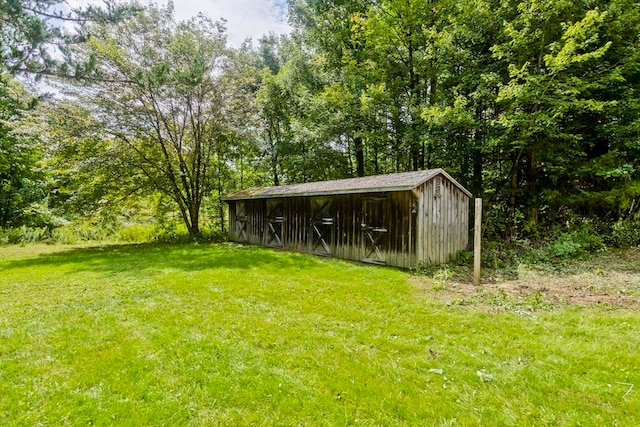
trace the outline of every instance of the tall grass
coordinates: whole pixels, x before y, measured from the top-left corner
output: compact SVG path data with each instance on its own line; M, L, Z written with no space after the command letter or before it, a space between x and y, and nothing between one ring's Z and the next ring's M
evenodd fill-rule
M155 224L127 224L116 227L110 226L102 226L90 223L73 223L56 228L36 227L24 227L0 229L0 245L44 243L51 244L76 244L88 242L134 243L151 242L176 243L187 243L195 241L208 242L219 242L225 239L223 232L206 229L196 237L190 236L184 227L177 226L169 227L161 227Z

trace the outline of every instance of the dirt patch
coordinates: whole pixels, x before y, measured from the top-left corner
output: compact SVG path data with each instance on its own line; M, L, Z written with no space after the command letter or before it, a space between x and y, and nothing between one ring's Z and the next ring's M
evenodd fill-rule
M607 306L634 309L640 309L640 248L623 251L612 251L594 256L587 260L573 262L569 265L564 265L561 272L528 266L519 266L508 275L502 275L497 272L488 270L483 271L482 285L477 287L472 284L470 271L456 271L444 278L437 274L432 277L415 275L410 280L419 289L437 301L448 303L517 307L522 306L571 305Z

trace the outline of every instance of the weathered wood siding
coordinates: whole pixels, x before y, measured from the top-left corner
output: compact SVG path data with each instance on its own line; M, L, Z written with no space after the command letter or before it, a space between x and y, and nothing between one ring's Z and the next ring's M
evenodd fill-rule
M410 191L398 192L376 193L334 196L334 256L345 259L391 265L406 268L414 267L416 263L416 242L414 237L416 233L416 214L412 214L412 208L417 201Z
M418 259L427 264L434 265L445 263L456 258L459 252L467 248L468 242L468 234L469 208L470 198L454 184L442 176L437 176L416 188L416 193L420 195L418 205L419 211L418 238L421 242L418 252Z
M311 197L294 197L229 201L229 237L232 241L280 248L351 260L390 265L405 268L415 267L419 263L438 264L453 260L468 245L468 231L469 197L454 184L443 176L438 176L410 191L403 191Z
M416 224L417 200L411 191L400 192L344 195L325 197L299 197L237 201L229 201L229 237L232 241L287 249L352 260L391 265L411 269L416 263Z

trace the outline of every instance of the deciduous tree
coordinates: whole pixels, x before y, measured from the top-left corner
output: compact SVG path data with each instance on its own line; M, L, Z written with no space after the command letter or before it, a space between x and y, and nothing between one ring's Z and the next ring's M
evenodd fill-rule
M245 113L246 93L250 90L243 77L238 74L233 51L226 47L225 26L201 15L186 22L175 23L171 2L166 8L151 6L131 20L111 25L95 25L91 27L92 36L79 52L96 63L87 88L78 87L76 93L91 109L92 114L99 120L110 142L110 153L134 181L129 179L122 185L135 183L131 190L150 188L165 195L173 200L189 233L195 236L200 233L200 219L203 202L225 167L229 145L234 143L238 132L233 125L240 121L236 115Z

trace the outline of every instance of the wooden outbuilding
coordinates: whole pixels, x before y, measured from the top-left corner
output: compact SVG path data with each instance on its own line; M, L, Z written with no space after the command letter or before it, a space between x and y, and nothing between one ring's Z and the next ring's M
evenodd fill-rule
M439 264L452 260L468 246L470 193L442 169L429 170L337 180L242 190L223 198L229 205L229 237L231 241L281 248L346 259L412 269L420 263L431 265Z

